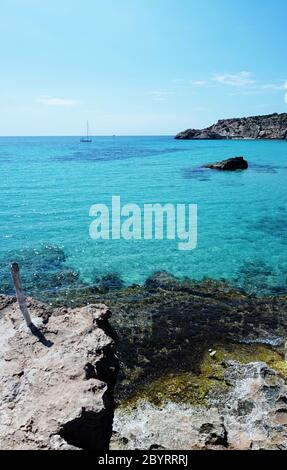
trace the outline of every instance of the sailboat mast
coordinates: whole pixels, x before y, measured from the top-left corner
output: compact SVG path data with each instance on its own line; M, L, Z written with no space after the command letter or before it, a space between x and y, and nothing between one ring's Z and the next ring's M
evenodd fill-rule
M87 131L86 137L83 137L79 140L82 142L92 142L92 140L89 135L90 135L89 125L89 121L87 121L87 126L86 133Z

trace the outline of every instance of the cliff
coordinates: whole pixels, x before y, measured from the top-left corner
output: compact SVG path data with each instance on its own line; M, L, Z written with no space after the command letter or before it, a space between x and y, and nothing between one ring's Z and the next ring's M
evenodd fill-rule
M209 127L201 130L195 129L189 129L176 135L175 139L182 140L197 140L212 139L216 140L225 139L281 139L279 140L287 139L287 113L278 114L274 112L274 114L241 118L237 118L221 120Z
M98 305L75 309L52 309L45 305L30 299L29 308L35 325L32 332L26 327L14 299L0 296L0 366L1 370L0 405L0 449L108 449L112 431L113 411L113 389L117 374L118 365L114 350L114 341L111 337L112 330L108 323L110 313L106 306Z

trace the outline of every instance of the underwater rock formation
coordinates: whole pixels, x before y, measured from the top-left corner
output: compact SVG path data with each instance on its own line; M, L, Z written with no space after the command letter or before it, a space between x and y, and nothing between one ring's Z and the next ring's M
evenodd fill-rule
M68 289L72 286L78 286L81 284L78 272L66 265L66 255L62 247L46 244L36 249L22 249L5 254L0 260L0 291L4 294L11 295L15 294L10 272L10 266L12 262L17 262L21 266L22 276L22 282L26 293L34 297L41 294L42 292L60 289Z
M120 397L125 397L141 384L173 372L186 371L198 372L204 352L216 342L259 343L275 347L285 342L287 323L287 300L285 296L278 297L258 298L249 295L225 283L208 280L201 282L193 282L187 279L179 280L165 273L158 273L147 280L146 286L136 286L105 295L103 299L113 311L112 323L119 336L119 356L123 366L120 372L120 381L117 392Z
M110 311L103 305L94 305L77 309L53 309L30 299L29 306L34 325L31 330L26 327L16 304L12 299L7 298L5 303L2 297L0 317L0 363L1 371L0 404L0 449L108 449L111 434L114 408L113 391L118 370L118 363L115 353L115 344L113 331L108 322Z
M258 343L276 347L285 342L287 323L287 297L283 295L257 298L225 282L206 279L198 283L187 278L179 279L166 272L158 272L148 278L144 286L136 285L117 290L100 291L93 286L83 289L57 292L48 299L57 306L79 306L96 303L104 303L110 307L113 313L111 323L119 337L118 352L122 367L120 371L116 394L118 399L125 399L144 383L174 372L198 372L203 353L216 342L238 342L247 344Z
M220 120L215 124L202 130L194 129L188 129L176 135L175 139L182 140L195 140L212 139L216 140L221 139L278 139L282 140L287 138L287 113L278 114L274 113L275 114L238 118Z

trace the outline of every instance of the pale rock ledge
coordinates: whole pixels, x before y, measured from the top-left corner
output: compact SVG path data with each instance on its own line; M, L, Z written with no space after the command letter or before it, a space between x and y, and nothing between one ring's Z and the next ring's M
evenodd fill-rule
M30 299L28 304L35 328L32 332L26 327L14 299L1 296L0 303L0 366L1 370L0 387L0 449L108 449L111 434L114 408L113 399L113 390L118 370L118 362L115 352L115 335L108 322L110 312L105 305L94 305L77 309L59 309L53 310L44 304Z

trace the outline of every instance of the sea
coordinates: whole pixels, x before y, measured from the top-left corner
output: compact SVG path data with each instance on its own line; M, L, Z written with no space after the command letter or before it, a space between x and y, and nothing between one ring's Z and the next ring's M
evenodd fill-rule
M101 279L116 278L120 285L142 284L153 272L166 271L180 278L186 277L199 281L205 278L225 281L258 296L285 294L287 289L287 141L179 141L170 136L134 137L113 136L94 138L92 143L81 143L79 137L0 137L0 293L13 293L9 265L16 260L20 265L26 293L46 290L50 292L79 284L96 285ZM178 250L178 240L110 239L93 240L89 233L91 221L90 209L93 204L103 204L110 208L112 196L120 196L122 204L136 204L141 207L145 204L196 204L198 213L197 228L197 247L190 251ZM243 156L249 163L249 170L228 172L205 169L202 165L235 156Z

